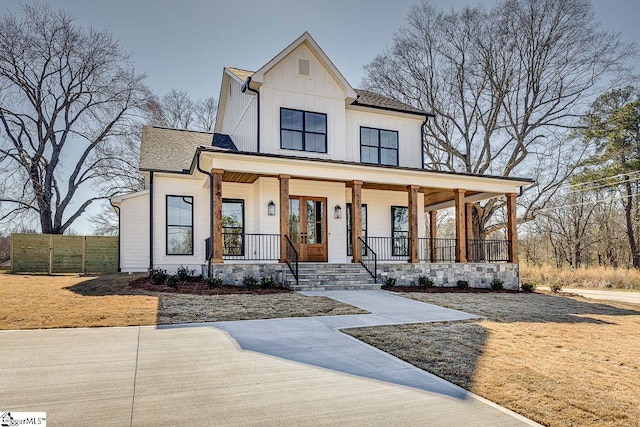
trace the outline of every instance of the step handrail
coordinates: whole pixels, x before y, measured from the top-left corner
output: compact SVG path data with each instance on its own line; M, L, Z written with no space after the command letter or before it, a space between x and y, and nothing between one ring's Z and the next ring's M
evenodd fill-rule
M367 271L374 279L374 283L377 283L377 255L362 237L358 237L363 246L361 247L364 249L363 254L360 258L360 262Z
M297 287L299 283L298 259L299 259L298 253L290 239L288 235L285 235L286 243L287 241L286 248L285 261L294 277L296 282Z

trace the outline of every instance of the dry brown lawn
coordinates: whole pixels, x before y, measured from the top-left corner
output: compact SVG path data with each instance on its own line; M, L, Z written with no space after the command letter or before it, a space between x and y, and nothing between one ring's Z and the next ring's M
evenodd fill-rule
M634 290L640 290L640 271L635 269L604 267L600 266L573 268L558 268L547 265L539 266L528 265L524 263L520 265L520 274L522 282L530 282L540 286L548 286L554 283L558 284L564 287L613 289Z
M208 296L159 293L130 288L128 282L143 275L110 274L97 277L79 277L75 275L48 276L44 275L14 275L1 272L0 277L0 329L32 329L43 328L120 326L166 324L290 317L351 314L367 313L361 309L323 297L308 297L294 292L263 295L222 295Z
M476 321L361 328L345 331L366 342L536 421L548 426L640 426L640 305L606 302L541 294L414 294L406 295L418 300L485 316L486 320Z

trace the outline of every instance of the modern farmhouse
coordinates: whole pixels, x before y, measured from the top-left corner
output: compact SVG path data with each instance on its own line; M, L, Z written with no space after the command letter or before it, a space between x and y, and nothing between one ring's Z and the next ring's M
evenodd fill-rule
M111 203L120 208L120 265L122 271L144 271L152 266L174 271L181 264L237 284L244 275L271 275L295 288L314 288L332 285L354 286L378 283L386 276L396 277L398 284L409 284L421 276L431 277L437 286L465 279L472 286L488 286L495 277L504 281L505 287L518 288L516 213L516 195L531 180L433 171L423 164L423 127L431 114L372 92L354 89L307 32L255 72L225 67L221 85L216 125L214 134L146 126L143 130L139 168L145 179L146 190L113 198ZM507 240L474 240L471 231L471 204L495 197L507 197ZM439 239L436 232L436 211L455 207L455 239Z

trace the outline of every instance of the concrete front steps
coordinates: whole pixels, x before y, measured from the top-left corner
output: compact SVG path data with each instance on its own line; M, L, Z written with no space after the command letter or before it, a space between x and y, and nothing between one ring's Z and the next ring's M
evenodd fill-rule
M347 290L368 289L366 290L381 289L380 284L376 284L373 278L360 263L333 264L323 263L298 263L299 278L297 286L295 279L287 267L285 271L285 286L297 291L320 290Z

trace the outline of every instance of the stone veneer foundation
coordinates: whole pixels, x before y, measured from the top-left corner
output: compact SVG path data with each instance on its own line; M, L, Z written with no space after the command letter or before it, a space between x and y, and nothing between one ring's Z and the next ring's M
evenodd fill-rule
M419 276L429 276L434 282L434 286L452 287L457 285L457 281L462 280L468 281L470 287L477 288L491 288L491 283L495 277L502 280L504 289L519 290L519 265L511 263L423 263L418 264L404 263L378 263L378 281L383 284L387 277L396 277L396 286L406 286L417 285Z
M387 277L396 277L396 286L406 286L417 285L419 276L429 276L434 282L434 286L451 287L457 286L457 280L465 280L469 282L469 286L475 288L490 288L493 278L502 279L504 289L519 290L519 264L505 263L421 263L417 264L407 263L378 263L378 283L383 284ZM277 284L283 283L285 274L291 274L286 264L274 263L250 264L238 264L226 263L222 264L212 264L211 269L212 276L222 278L225 284L234 285L242 285L242 281L245 276L252 276L258 279L265 276L273 276ZM202 269L203 276L208 277L207 269L204 265Z

